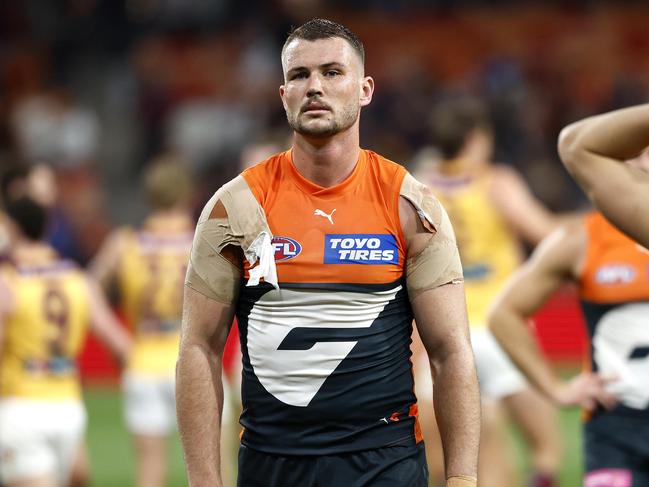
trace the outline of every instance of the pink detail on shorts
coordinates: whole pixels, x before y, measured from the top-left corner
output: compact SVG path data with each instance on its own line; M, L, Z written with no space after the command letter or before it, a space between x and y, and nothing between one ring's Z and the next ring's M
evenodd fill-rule
M584 487L632 487L632 475L629 470L619 469L601 469L599 470L595 470L587 473L584 480Z

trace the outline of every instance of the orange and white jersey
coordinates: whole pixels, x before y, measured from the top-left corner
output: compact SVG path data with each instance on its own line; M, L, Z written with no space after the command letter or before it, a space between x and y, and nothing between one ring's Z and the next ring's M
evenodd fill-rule
M579 291L591 341L592 368L604 375L618 378L610 387L620 398L622 404L615 412L649 415L649 251L635 242L615 228L599 212L586 216L587 247L583 269L578 280Z
M126 318L134 329L134 345L130 355L128 365L129 371L148 376L159 377L173 377L179 342L183 286L192 239L192 234L187 232L161 234L144 231L128 231L125 235L125 243L121 256L118 274L119 288Z
M388 445L413 444L420 441L410 359L412 313L404 284L406 248L399 217L399 192L407 170L370 151L363 150L351 175L335 187L323 188L303 178L293 166L290 151L279 154L241 174L264 211L272 234L279 290L264 282L256 286L242 285L236 307L243 353L243 444L262 451L280 454L323 454L372 448ZM246 262L246 279L249 275L249 266Z

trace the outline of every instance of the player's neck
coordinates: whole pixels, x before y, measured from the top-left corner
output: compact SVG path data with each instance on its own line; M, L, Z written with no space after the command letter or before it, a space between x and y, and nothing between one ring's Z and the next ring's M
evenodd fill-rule
M463 157L461 156L451 160L445 161L438 166L438 171L443 175L452 177L477 176L485 171L489 167L489 163L483 160L480 160L469 157Z
M155 210L146 220L144 226L149 230L155 232L160 232L173 233L193 230L193 223L189 212L184 208L172 208L165 210Z
M11 252L12 258L16 263L23 265L37 265L44 264L56 259L56 252L50 245L42 241L34 241L23 238L20 238L15 244Z
M314 139L305 137L299 134L295 134L292 150L292 158L294 166L301 175L308 180L322 187L332 187L344 181L353 171L358 160L360 151L359 142L358 128L355 124L353 127L328 139Z

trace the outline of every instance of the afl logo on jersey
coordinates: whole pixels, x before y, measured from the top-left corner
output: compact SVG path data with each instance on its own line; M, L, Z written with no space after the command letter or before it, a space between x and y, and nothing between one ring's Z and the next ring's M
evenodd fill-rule
M635 269L631 265L617 264L601 266L597 271L595 279L596 278L597 283L606 285L625 284L632 282L635 279L636 273Z
M275 262L293 259L301 253L302 247L296 240L286 237L277 236L272 239L272 245L274 252Z

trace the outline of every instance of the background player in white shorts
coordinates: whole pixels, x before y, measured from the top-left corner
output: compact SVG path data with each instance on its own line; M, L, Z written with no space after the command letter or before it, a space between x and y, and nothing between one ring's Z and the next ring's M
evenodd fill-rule
M86 420L76 365L76 358L83 344L87 326L123 361L128 354L130 340L111 312L98 286L73 263L59 258L55 251L42 240L47 220L46 209L25 195L7 202L7 212L17 233L7 261L0 269L0 482L8 486L67 486L71 470L82 444Z
M441 155L440 161L422 161L416 176L428 185L446 208L455 230L464 272L471 336L483 401L483 423L480 464L480 479L482 486L499 486L516 484L512 456L508 451L508 440L502 405L511 418L521 429L529 447L533 473L530 479L530 486L552 486L560 464L560 437L553 407L527 385L524 379L495 341L486 327L486 313L495 295L523 258L521 239L534 246L558 224L559 218L548 211L532 194L520 175L508 166L492 164L493 135L487 109L480 100L466 96L443 100L433 110L430 121L432 142ZM427 398L430 385L427 360L419 361L417 388L422 391L418 397ZM436 429L434 418L421 417L433 437ZM433 470L438 463L439 454L431 448L428 458ZM433 408L422 408L426 413Z
M189 199L191 191L191 178L182 161L170 156L165 156L151 162L144 175L144 188L152 211L140 227L118 229L110 236L91 265L92 272L106 289L117 291L119 304L129 325L133 328L135 341L123 379L126 424L133 437L136 450L137 474L136 486L163 486L166 478L166 440L169 434L176 430L174 390L174 372L178 349L183 283L192 240L194 223L189 210Z

